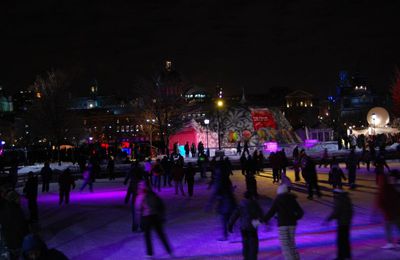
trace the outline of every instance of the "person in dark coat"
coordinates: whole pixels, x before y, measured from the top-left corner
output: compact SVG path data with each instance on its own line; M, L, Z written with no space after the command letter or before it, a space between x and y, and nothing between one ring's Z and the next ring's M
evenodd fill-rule
M158 190L159 193L161 191L161 187L162 177L165 173L164 174L164 169L162 168L161 161L160 159L157 159L155 163L152 166L151 171L153 178L153 187Z
M250 155L249 149L249 145L247 140L245 141L244 142L243 153L246 153L247 151L247 155Z
M304 213L297 201L297 197L293 194L288 191L288 187L282 183L278 188L277 192L277 196L273 202L271 207L267 213L263 218L263 220L266 224L275 214L277 214L279 234L279 238L281 245L282 252L284 256L285 260L300 259L299 255L296 248L295 239L295 230L297 225L297 221L303 217Z
M276 157L277 155L277 162L279 166L279 179L281 179L281 176L282 174L286 174L286 168L288 165L288 160L286 156L285 150L283 148L281 151L277 152Z
M233 231L233 226L238 219L240 220L240 228L242 239L242 252L244 260L257 260L257 258L259 243L257 228L258 225L263 216L262 210L258 203L254 198L251 193L247 192L244 194L244 198L239 205L232 214L229 220L228 225L228 231L232 233Z
M278 159L278 155L276 153L272 152L271 153L268 158L269 162L271 166L272 170L273 183L275 183L279 182L280 178L279 169L280 171L280 165Z
M115 162L114 157L110 155L109 158L107 166L107 168L109 175L109 180L115 180Z
M242 153L241 148L242 150L241 146L241 142L240 139L237 143L236 152L237 155L241 155L241 151Z
M68 260L68 258L60 251L54 248L50 249L47 246L39 236L35 234L29 234L24 238L22 248L22 259L25 260Z
M34 175L34 173L29 171L28 175L28 179L23 190L24 194L28 201L28 207L30 214L30 221L33 222L37 222L38 220L38 206L37 202L38 188L38 177Z
M192 141L191 148L191 153L193 158L196 157L196 146Z
M303 159L305 160L305 165L303 169L303 177L307 183L308 191L308 196L307 198L311 200L313 199L314 189L318 197L322 197L318 183L318 178L316 169L316 165L314 161L311 157L307 156Z
M292 154L292 158L294 159L299 157L299 149L297 145L293 150Z
M197 162L200 172L201 178L207 178L206 173L206 169L208 161L208 160L207 156L203 153L199 153L198 159Z
M333 191L334 195L334 204L332 213L326 218L326 223L336 218L337 222L337 257L336 259L340 260L351 259L350 233L350 230L353 213L353 208L351 200L347 192L340 189L336 189Z
M200 141L198 144L198 148L197 148L199 155L202 154L204 154L204 144Z
M242 174L243 175L247 174L246 173L247 161L245 154L243 153L240 158L240 163Z
M167 185L167 183L170 187L172 186L171 181L172 183L171 170L171 160L169 160L167 156L164 156L162 160L161 161L161 165L164 170L163 181L163 186L166 187Z
M59 188L59 205L61 205L64 201L65 198L65 204L69 204L69 201L71 188L75 189L75 182L73 177L69 168L68 168L62 172L59 176L58 178Z
M22 246L23 239L29 230L27 221L20 205L20 200L19 196L17 192L11 189L11 187L1 186L0 203L0 215L1 235L4 242L10 252L11 259L19 259L19 257Z
M42 182L42 192L48 192L49 190L49 184L51 180L53 173L52 169L50 168L49 163L47 160L44 164L44 167L42 168L40 173Z
M136 160L131 166L130 170L127 174L124 180L124 185L128 185L127 192L124 201L127 205L132 196L132 198L134 201L137 194L137 185L139 181L144 179L144 174L145 176L144 170L141 166L138 160Z
M357 167L359 160L356 154L354 149L351 149L350 153L347 158L346 163L348 171L348 182L351 190L356 188L356 173Z
M254 166L253 165L255 173L255 174L259 174L259 154L258 150L254 150L252 157L253 162Z
M183 165L178 161L174 163L174 164L172 167L172 174L175 186L175 194L178 195L178 191L180 191L183 196L185 196L185 193L183 187L183 180L184 176Z
M92 157L90 161L91 161L91 172L90 176L91 178L91 182L93 183L97 180L95 179L100 177L101 170L100 163L100 162L98 158L96 157Z
M184 145L185 155L185 157L188 158L189 156L190 149L189 144L189 142L185 142L187 143Z
M264 172L264 162L265 158L264 155L262 151L260 151L258 155L258 171L260 172Z
M189 197L192 197L193 195L194 181L194 177L196 173L196 169L194 168L192 163L190 162L189 162L187 167L185 170L185 183L187 183L188 187L188 191Z
M342 179L345 180L347 179L344 174L342 170L339 166L338 162L336 161L336 157L334 156L332 160L331 167L329 174L328 182L332 185L333 189L340 188L338 189L342 189Z
M256 198L258 198L257 183L255 176L256 172L255 167L256 169L256 165L253 158L251 156L247 156L249 157L246 160L246 167L245 165L246 171L245 179L246 183L246 188L249 193Z
M135 232L140 231L140 221L136 217L135 207L135 203L137 195L138 183L143 180L144 180L144 174L145 176L144 170L139 161L140 160L136 160L131 166L130 170L126 176L124 181L124 185L128 185L127 192L124 200L125 204L128 204L132 196L132 200L131 204L132 218L132 232Z

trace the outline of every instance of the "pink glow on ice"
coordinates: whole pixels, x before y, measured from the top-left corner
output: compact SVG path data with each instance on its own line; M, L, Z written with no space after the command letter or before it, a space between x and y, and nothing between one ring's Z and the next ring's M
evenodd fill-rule
M316 139L307 139L304 141L304 145L306 148L310 148L314 146L318 143L318 140Z
M264 150L270 152L276 152L278 149L278 143L276 142L265 142L264 145Z

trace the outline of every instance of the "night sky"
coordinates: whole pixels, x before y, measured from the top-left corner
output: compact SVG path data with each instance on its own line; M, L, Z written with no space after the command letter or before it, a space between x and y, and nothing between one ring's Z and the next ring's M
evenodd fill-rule
M137 78L148 77L152 74L163 59L172 59L177 68L188 81L211 90L219 83L228 94L239 93L243 86L248 93L267 92L268 87L286 87L306 90L321 96L326 94L337 84L338 72L342 70L358 71L367 77L370 85L376 89L387 89L392 80L395 66L400 64L400 1L392 0L377 1L347 0L324 1L308 0L289 1L279 0L232 0L228 1L206 0L169 0L121 1L33 1L29 4L0 3L1 48L0 55L0 84L10 92L25 88L34 81L35 76L51 68L67 70L74 76L73 93L82 94L92 79L96 78L101 92L105 94L130 91Z

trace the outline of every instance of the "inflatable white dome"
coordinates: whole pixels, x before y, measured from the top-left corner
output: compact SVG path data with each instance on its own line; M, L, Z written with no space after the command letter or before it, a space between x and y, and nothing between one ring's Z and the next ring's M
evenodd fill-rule
M381 107L375 107L371 109L370 109L367 115L367 120L369 124L370 125L374 127L384 127L388 124L390 119L388 111L385 108Z

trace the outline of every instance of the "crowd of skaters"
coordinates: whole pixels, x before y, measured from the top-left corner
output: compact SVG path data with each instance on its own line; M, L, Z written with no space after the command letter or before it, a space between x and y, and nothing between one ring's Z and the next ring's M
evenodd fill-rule
M201 178L207 178L206 168L212 172L208 183L211 194L206 209L210 209L214 203L221 219L222 235L219 240L224 241L228 239L228 233L233 230L234 223L240 218L240 227L243 243L243 259L257 259L258 247L257 227L262 223L267 223L275 214L278 218L279 236L283 256L287 259L300 259L295 243L295 231L297 223L304 213L294 194L291 190L292 182L286 174L286 168L290 165L285 150L270 154L268 158L272 171L273 183L279 183L277 195L268 212L263 213L258 201L256 176L264 171L264 157L262 152L256 151L252 154L246 149L240 150L240 161L242 173L245 177L246 192L242 201L238 204L235 197L235 187L230 180L232 173L232 165L227 157L214 157L210 160L203 148L190 152L197 157L197 166L190 162L184 163L185 158L175 150L171 155L155 161L142 157L133 162L130 170L123 181L128 186L124 202L132 207L132 232L144 232L147 256L153 256L151 230L155 230L163 243L167 252L172 255L172 248L164 231L165 209L161 198L163 188L174 186L176 195L186 196L184 184L187 184L187 196L192 197L194 193L194 177L198 171ZM398 201L400 192L399 185L399 174L396 170L391 171L385 160L385 151L381 150L376 154L365 156L369 150L365 150L360 157L351 149L346 159L347 179L335 157L330 158L326 149L320 161L320 166L330 167L329 180L334 192L334 203L333 212L327 217L326 222L336 218L338 224L337 233L338 259L351 259L351 250L349 237L352 217L352 203L347 192L343 190L342 180L349 180L350 189L356 189L356 172L361 161L367 164L366 157L375 167L378 190L376 205L383 212L388 244L383 247L389 249L397 247L393 234L394 227L400 230L400 208L395 202L389 205L388 201ZM24 256L21 250L25 235L41 239L30 230L38 220L38 208L37 201L39 181L38 176L30 172L23 191L27 199L30 216L26 221L15 197L19 196L12 184L1 192L1 212L10 210L10 199L14 211L18 212L20 221L28 224L17 225L21 228L27 226L24 231L19 230L14 234L20 234L18 239L14 239L14 244L9 244L10 252ZM313 199L314 192L318 197L322 196L318 183L316 160L306 154L305 150L301 150L297 147L293 150L292 163L295 174L294 182L301 181L300 175L306 183L309 199ZM94 157L85 162L81 162L82 180L81 192L87 185L92 193L93 185L100 171L100 163ZM75 181L68 168L58 176L60 204L69 204L69 192L75 188ZM42 192L48 192L53 173L47 162L40 173L42 184ZM110 180L114 180L114 158L110 156L107 167ZM1 218L2 230L7 230L10 220L5 220L5 214Z

